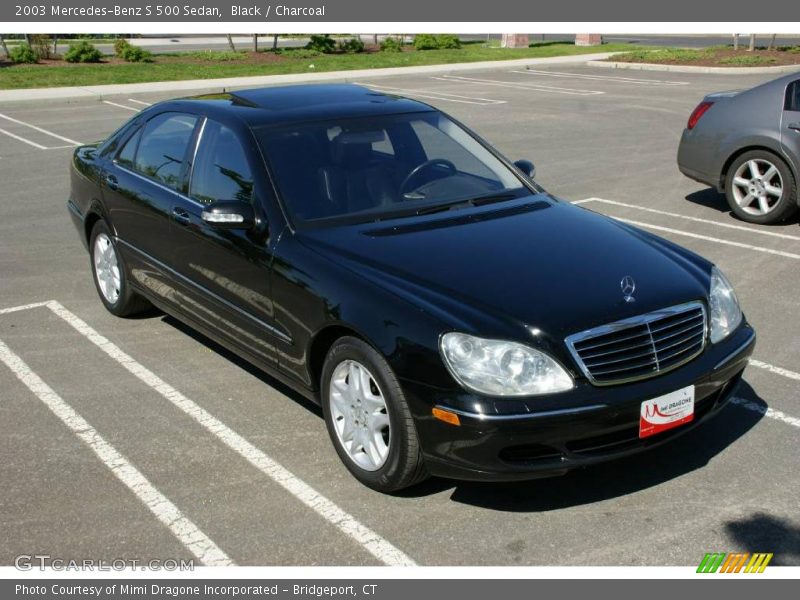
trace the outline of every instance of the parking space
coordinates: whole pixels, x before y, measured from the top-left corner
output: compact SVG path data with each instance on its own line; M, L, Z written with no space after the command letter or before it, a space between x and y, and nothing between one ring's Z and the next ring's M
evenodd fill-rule
M705 426L651 452L554 479L499 485L432 480L397 497L375 494L352 479L333 452L318 409L211 342L167 316L122 321L107 314L94 294L87 257L66 214L68 160L74 145L102 138L139 110L169 94L108 97L91 102L44 102L0 105L0 179L4 185L0 226L0 442L5 460L0 461L0 564L10 564L17 553L45 552L65 558L192 558L205 564L602 564L696 564L706 551L774 551L774 564L800 564L800 518L797 513L800 421L800 324L793 314L800 289L800 231L797 221L764 228L735 220L717 193L681 176L675 163L678 140L689 113L707 92L752 85L768 77L635 72L632 76L583 66L561 65L555 68L505 69L431 76L422 74L358 80L373 89L419 98L456 116L512 158L535 161L538 181L554 195L653 232L709 257L727 273L759 338L754 358L733 404Z

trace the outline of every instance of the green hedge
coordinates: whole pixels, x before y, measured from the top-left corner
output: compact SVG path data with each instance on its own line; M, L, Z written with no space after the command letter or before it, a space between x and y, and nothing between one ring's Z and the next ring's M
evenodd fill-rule
M83 41L70 46L69 50L64 55L64 60L73 63L92 63L101 62L102 54L97 48L87 41Z
M34 64L38 62L38 56L32 48L27 44L22 43L12 48L9 52L9 59L12 63L19 64L25 63Z
M452 49L458 49L462 46L457 36L450 34L442 34L438 35L426 34L418 34L414 40L414 46L416 50Z

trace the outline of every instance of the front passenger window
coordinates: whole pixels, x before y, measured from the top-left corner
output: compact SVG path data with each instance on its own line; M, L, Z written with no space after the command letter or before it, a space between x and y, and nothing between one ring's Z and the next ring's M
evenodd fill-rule
M175 190L179 190L181 183L184 163L197 120L196 116L174 113L165 113L154 118L148 122L144 129L139 142L134 162L135 170Z
M228 128L208 119L205 125L192 172L190 188L190 196L202 204L209 204L214 202L236 200L251 203L253 194L253 177L243 148L235 133Z

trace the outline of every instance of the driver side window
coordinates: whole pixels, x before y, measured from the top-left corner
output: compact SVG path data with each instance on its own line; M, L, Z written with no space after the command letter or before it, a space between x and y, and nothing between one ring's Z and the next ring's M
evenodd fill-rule
M204 127L198 151L192 171L189 196L204 205L219 201L237 200L251 203L253 197L254 179L244 149L236 135L232 130L209 119Z

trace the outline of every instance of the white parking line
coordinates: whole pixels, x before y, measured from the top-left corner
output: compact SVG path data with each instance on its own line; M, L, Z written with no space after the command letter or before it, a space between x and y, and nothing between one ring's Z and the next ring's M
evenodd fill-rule
M780 256L793 259L800 259L800 254L797 254L748 244L684 231L628 219L606 215L613 219L640 227L692 238L746 249Z
M68 143L75 146L82 145L82 143L60 135L45 129L20 120L16 119L4 114L0 113L0 118L25 126L50 136Z
M634 209L652 213L716 226L736 230L744 231L761 235L796 241L800 241L800 236L793 235L753 228L740 225L719 222L711 220L640 206L601 198L593 197L576 202L575 204L591 202L598 202L611 205Z
M571 73L549 71L530 69L524 70L513 70L508 72L517 73L522 73L531 75L548 76L559 78L568 78L592 80L604 80L623 83L639 84L661 86L680 86L689 85L689 82L648 79L626 77Z
M46 306L128 371L202 426L226 445L328 522L336 527L381 562L391 566L415 566L415 561L378 534L359 522L351 515L314 489L190 399L161 379L56 301L49 301Z
M229 566L235 564L217 545L146 479L144 475L109 443L79 414L34 372L29 368L27 364L0 339L0 359L32 393L36 395L70 430L90 448L103 463L173 534L203 565L214 566Z
M101 101L105 104L113 106L134 112L140 112L140 110L136 108L131 107L121 104L105 100Z
M4 134L19 141L23 142L29 145L42 150L48 150L49 148L32 141L0 128L0 133Z
M37 302L33 303L0 309L0 315L8 314L12 313L31 309L48 305L48 302Z
M779 421L800 429L800 419L792 417L781 411L773 409L761 404L738 397L733 397L730 402L734 404L772 419Z
M771 373L779 375L796 381L800 381L800 373L799 373L763 362L759 360L750 359L749 364L756 367L769 371Z
M539 84L529 84L523 83L473 78L451 75L444 75L440 77L432 77L432 79L443 81L460 81L472 84L478 84L517 89L521 89L561 94L585 96L606 94L604 91L590 90L558 87Z
M142 105L147 106L152 106L152 103L150 103L134 99L130 98L127 101Z
M404 94L417 97L468 104L479 105L495 105L508 103L507 101L491 99L474 96L466 96L455 94L430 90L418 90L375 85L368 83L359 83L359 84L382 92Z

